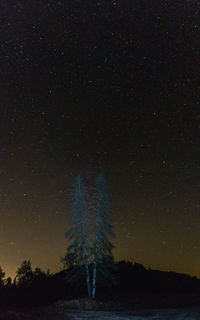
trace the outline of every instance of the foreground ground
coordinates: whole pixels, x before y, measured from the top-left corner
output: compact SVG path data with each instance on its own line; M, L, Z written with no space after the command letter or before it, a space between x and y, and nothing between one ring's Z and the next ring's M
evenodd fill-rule
M96 301L89 299L59 300L55 303L45 307L34 307L30 308L24 307L17 307L0 309L0 320L124 320L143 320L141 319L152 320L200 320L200 310L199 295L187 295L170 296L154 295L142 296L136 295L138 296L117 300L112 300ZM183 307L189 304L188 303L194 307Z
M9 310L2 312L0 316L0 320L124 320L141 320L145 319L158 320L175 320L173 319L182 320L200 320L200 309L155 309L132 311L118 311L114 312L104 311L80 310L55 310L47 308L48 309L43 309L20 311Z
M157 320L161 319L166 320L180 319L191 320L200 320L200 310L190 310L170 309L165 310L149 310L133 312L119 312L97 311L76 311L72 310L65 313L61 313L56 315L52 315L52 317L47 319L62 320L105 320L133 320L152 319Z
M124 320L140 320L144 319L165 320L171 320L175 319L180 320L200 320L200 310L187 310L171 309L169 310L151 310L132 312L131 313L127 312L90 311L74 311L74 310L62 312L50 313L41 311L39 312L24 312L8 311L1 314L1 320L62 320Z

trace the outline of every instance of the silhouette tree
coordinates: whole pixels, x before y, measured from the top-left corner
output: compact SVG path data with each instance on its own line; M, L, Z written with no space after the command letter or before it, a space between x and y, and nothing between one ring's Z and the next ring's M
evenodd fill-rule
M42 294L42 293L45 289L44 287L46 286L48 277L45 271L41 270L42 269L37 267L33 272L33 278L31 284L32 288L36 288L39 289L41 294Z
M4 283L5 279L4 281L5 273L1 267L0 268L0 287L4 286Z
M48 268L46 272L46 276L49 277L52 275L49 268Z
M16 275L13 281L13 287L16 287L17 286L17 282Z
M63 261L65 265L69 270L72 267L76 266L77 264L76 256L74 252L72 253L73 252L68 252L65 256L65 257L61 259L62 261L62 263Z
M94 259L93 268L92 293L92 297L95 298L96 288L97 269L105 278L109 273L109 266L113 264L112 250L114 247L109 238L110 236L114 236L113 234L111 220L111 206L106 179L103 173L100 173L96 178L96 191L94 199L94 204L93 204L95 211L94 213L95 217L95 238L93 248Z
M6 278L4 282L6 287L9 288L12 286L12 279L13 278L10 277Z
M88 234L87 227L89 222L88 215L88 194L86 186L84 185L82 177L78 175L75 180L74 188L73 193L72 208L70 213L71 221L71 226L70 230L66 233L66 237L72 242L67 249L67 253L63 260L68 267L74 266L79 267L73 269L79 272L83 269L83 265L85 270L88 296L91 296L91 287L89 271L89 265L88 258L89 260L88 251ZM76 271L75 278L80 276Z
M36 267L34 271L33 272L33 277L36 278L46 276L45 272L41 270L41 268Z
M33 278L33 273L30 260L24 260L21 265L17 270L16 275L17 285L27 287L31 285Z

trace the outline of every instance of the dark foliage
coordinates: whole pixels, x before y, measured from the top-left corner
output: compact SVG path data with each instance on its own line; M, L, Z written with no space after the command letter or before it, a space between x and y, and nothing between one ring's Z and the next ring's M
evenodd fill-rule
M103 281L97 284L98 288L97 299L109 300L116 299L126 299L132 297L140 297L141 301L145 301L145 297L152 297L169 297L174 296L187 295L188 304L198 304L200 301L198 298L198 302L188 298L188 295L197 297L200 296L200 279L183 274L179 274L174 272L165 272L156 270L146 269L143 265L136 263L121 261L114 264L114 266L110 272L114 281ZM47 305L61 299L73 299L87 296L87 287L80 285L76 280L76 284L75 284L68 280L72 270L70 269L62 271L53 275L47 274L36 268L34 275L34 279L28 287L26 282L24 285L18 286L13 284L9 286L6 284L0 288L0 293L1 297L0 304L4 306L35 306ZM170 305L176 304L176 299L170 302ZM158 305L158 298L156 298L155 306ZM187 302L183 301L185 305Z

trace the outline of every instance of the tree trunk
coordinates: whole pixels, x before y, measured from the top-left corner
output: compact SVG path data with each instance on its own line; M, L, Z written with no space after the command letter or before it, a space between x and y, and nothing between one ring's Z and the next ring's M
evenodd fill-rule
M88 292L88 296L91 297L91 290L90 277L89 272L88 259L88 255L85 240L84 242L84 252L85 264L86 276L87 286Z
M85 219L83 207L81 199L81 195L80 180L79 181L79 194L80 204L81 222L82 235L83 251L83 258L85 263L86 277L87 286L88 292L88 296L91 297L91 287L89 271L88 259L88 255L86 239L85 226Z
M94 260L93 273L92 290L92 298L95 298L96 290L96 281L97 265L97 253L98 237L99 221L100 201L101 203L102 196L100 192L99 193L97 209L96 226L96 237L95 241L94 256Z
M82 234L83 246L83 250L85 265L86 275L86 279L88 292L88 296L91 297L91 287L89 271L88 257L88 253L86 241L85 226L83 220L82 223Z
M96 279L97 263L97 251L98 235L98 217L97 215L96 230L96 237L95 242L94 255L94 259L93 274L92 289L92 298L95 298L96 288Z
M96 288L96 259L94 262L93 277L93 281L92 286L93 284L92 293L92 298L95 298Z

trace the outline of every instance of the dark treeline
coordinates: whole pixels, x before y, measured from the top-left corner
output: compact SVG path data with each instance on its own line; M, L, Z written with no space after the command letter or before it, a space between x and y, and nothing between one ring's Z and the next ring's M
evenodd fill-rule
M141 297L166 294L166 295L185 294L190 295L194 294L198 296L200 293L200 280L195 277L183 274L147 269L142 264L122 261L113 264L109 279L103 281L98 277L97 286L98 289L96 298L101 300L110 299L108 300L136 297ZM52 275L49 271L45 272L38 268L32 270L30 261L24 261L17 271L15 279L12 282L11 278L4 278L5 275L1 268L0 295L1 295L0 304L7 306L19 306L47 305L63 299L71 299L87 297L87 287L85 281L81 281L73 283L69 278L71 274L70 268ZM92 265L89 270L92 272Z

